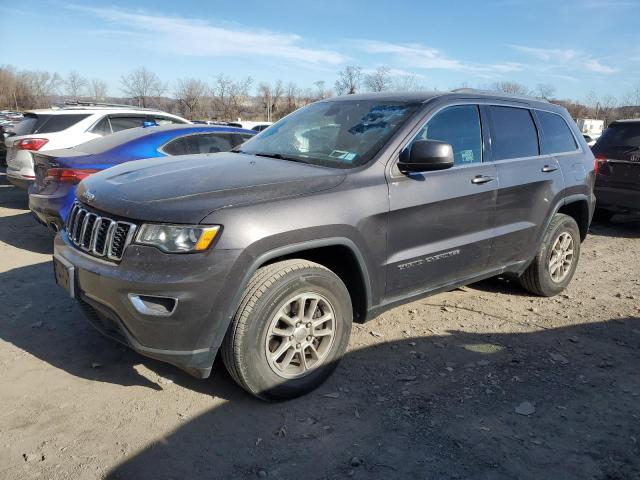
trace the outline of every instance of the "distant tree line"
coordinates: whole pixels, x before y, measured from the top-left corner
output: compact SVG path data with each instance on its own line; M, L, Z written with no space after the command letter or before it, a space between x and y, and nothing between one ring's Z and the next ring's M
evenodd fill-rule
M155 73L142 66L122 76L119 86L125 97L107 96L107 84L99 78L86 78L74 70L63 76L55 72L19 70L11 66L0 66L0 109L22 110L47 107L54 103L66 101L90 101L120 103L160 109L194 119L233 120L239 117L247 119L276 120L309 103L336 95L344 95L365 92L400 91L422 91L431 89L420 83L420 77L404 74L397 74L383 66L371 71L355 65L349 65L339 72L332 89L321 79L309 87L301 87L293 82L255 82L251 77L235 78L222 74L212 77L209 81L186 77L170 83L161 80ZM574 118L601 118L607 123L619 118L640 117L640 82L631 90L619 98L608 95L600 96L594 91L589 92L583 100L564 100L556 97L556 88L551 84L537 84L534 89L513 81L501 81L478 88L511 94L526 95L559 103L566 107ZM456 88L465 88L469 85L461 85Z

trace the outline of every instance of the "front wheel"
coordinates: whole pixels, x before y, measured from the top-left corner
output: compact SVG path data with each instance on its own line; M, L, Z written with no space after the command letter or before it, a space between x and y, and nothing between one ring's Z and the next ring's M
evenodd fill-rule
M556 214L551 221L544 236L540 249L532 262L519 279L521 285L527 290L537 295L548 297L556 295L563 291L569 284L575 272L580 253L580 234L578 226L573 218L564 214Z
M227 369L236 382L250 393L262 399L271 401L293 398L309 392L325 381L335 368L347 348L352 322L352 305L347 288L338 276L321 265L304 260L286 260L260 268L252 277L243 295L238 309L222 345L222 357Z

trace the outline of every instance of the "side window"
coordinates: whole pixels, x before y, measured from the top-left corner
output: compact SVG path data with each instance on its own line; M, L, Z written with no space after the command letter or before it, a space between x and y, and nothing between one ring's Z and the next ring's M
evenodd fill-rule
M94 133L102 136L111 134L112 133L111 128L108 117L105 117L95 125L92 130L92 133Z
M197 153L196 147L192 141L190 136L179 138L166 144L162 149L166 153L173 156L190 154Z
M132 128L144 126L143 125L145 118L140 116L124 117L116 116L112 116L110 119L111 126L114 133L120 131Z
M436 140L448 143L452 146L454 154L454 166L482 162L482 138L479 111L477 105L461 105L447 108L434 116L420 131L413 141L420 140Z
M539 154L537 130L534 123L529 109L511 107L489 106L488 109L490 114L491 124L492 149L494 160L499 160L535 156Z
M234 148L240 145L248 140L253 137L253 135L245 134L233 134L231 135L233 140Z
M578 148L574 138L568 126L563 118L557 114L541 111L536 111L541 127L542 131L544 135L541 139L541 154L550 154L568 152L574 151Z
M225 152L230 150L235 147L231 134L219 133L213 133L209 134L197 135L198 141L199 153L210 153Z

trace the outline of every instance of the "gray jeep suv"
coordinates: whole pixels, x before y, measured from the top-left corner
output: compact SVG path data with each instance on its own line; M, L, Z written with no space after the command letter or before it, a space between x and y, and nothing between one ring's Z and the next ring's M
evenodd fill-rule
M95 327L147 356L169 362L198 377L209 377L218 350L232 377L250 393L267 400L290 398L311 391L329 376L347 347L352 321L363 322L396 305L504 273L518 278L527 291L549 297L562 291L572 278L593 212L594 157L565 109L542 101L474 92L442 93L353 95L316 102L287 116L233 152L126 163L92 176L80 183L77 201L55 243L54 264L57 281L80 303Z

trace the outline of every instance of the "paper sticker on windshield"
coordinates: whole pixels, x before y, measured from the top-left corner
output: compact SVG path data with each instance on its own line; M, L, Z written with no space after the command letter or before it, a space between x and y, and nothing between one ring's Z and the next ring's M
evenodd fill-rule
M330 153L330 157L344 160L348 161L352 161L356 158L357 154L355 153L344 151L338 150L334 150Z
M472 163L474 160L474 155L473 150L462 150L461 153L461 158L463 162L468 163Z

